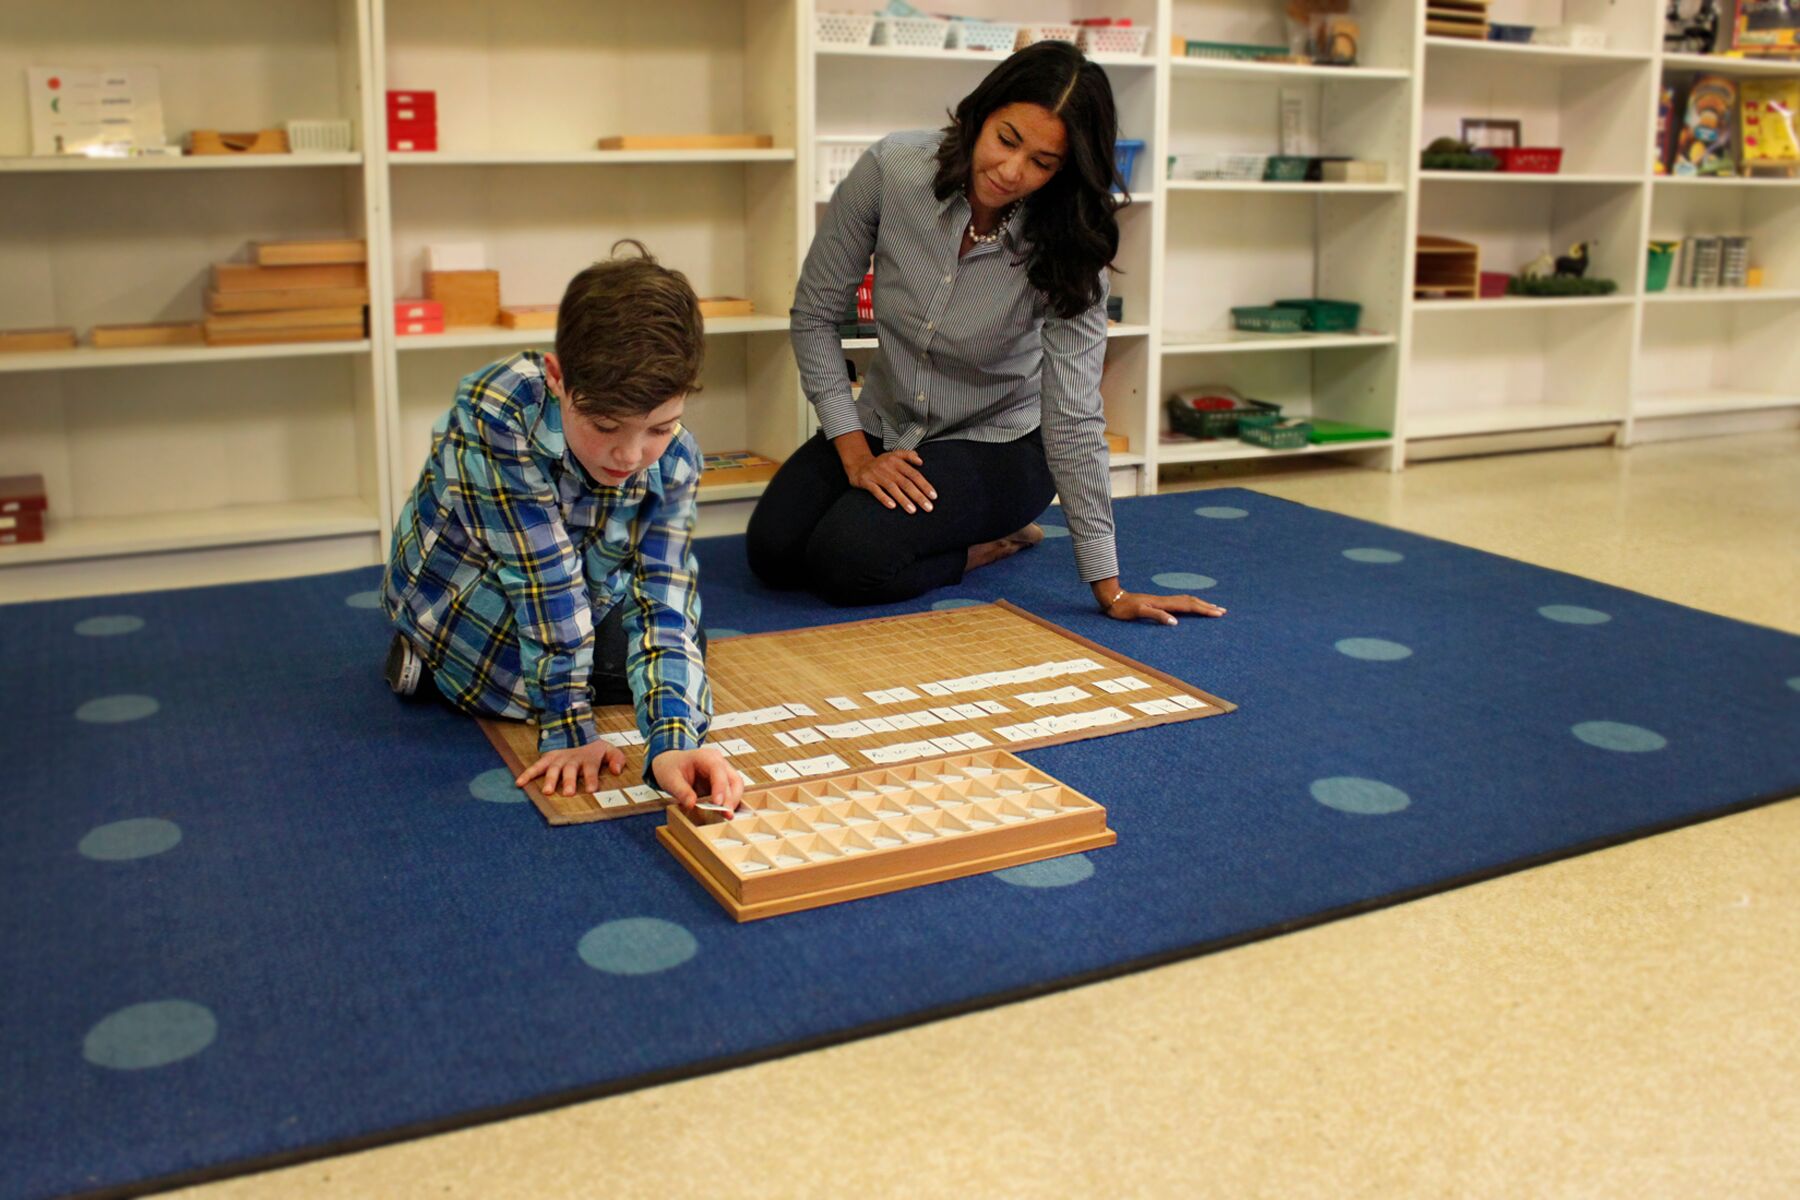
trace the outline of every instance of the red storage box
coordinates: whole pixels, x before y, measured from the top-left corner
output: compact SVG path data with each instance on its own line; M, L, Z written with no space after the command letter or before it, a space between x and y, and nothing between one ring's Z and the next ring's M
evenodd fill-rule
M1507 294L1507 288L1511 278L1506 272L1480 272L1479 298L1485 299L1504 298Z
M445 322L441 317L398 321L396 325L396 332L401 336L440 334L445 333Z
M1515 173L1538 173L1551 174L1558 173L1563 152L1561 147L1519 147L1515 148L1493 148L1483 151L1499 158L1501 171Z
M414 152L435 151L439 148L435 132L425 135L403 135L390 131L388 150L398 152Z
M441 302L426 298L405 298L394 302L396 324L420 321L443 321L444 316Z
M0 478L0 515L24 512L42 513L47 507L45 482L42 475L34 474Z
M388 91L387 96L386 114L390 123L420 121L436 124L436 103L434 91Z
M44 538L44 513L40 510L28 510L0 517L0 546L7 545L42 542Z

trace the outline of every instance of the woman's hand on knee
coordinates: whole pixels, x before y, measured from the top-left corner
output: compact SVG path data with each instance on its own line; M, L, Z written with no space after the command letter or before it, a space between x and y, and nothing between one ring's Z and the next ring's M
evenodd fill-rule
M872 457L848 472L851 484L869 492L888 509L899 507L911 514L919 510L932 511L937 494L918 468L923 465L921 457L913 450L896 450Z
M547 752L515 780L515 786L522 788L535 779L542 778L541 793L547 796L559 793L568 796L581 792L595 792L600 790L602 774L616 775L623 770L625 762L624 752L604 741L595 741L588 745Z

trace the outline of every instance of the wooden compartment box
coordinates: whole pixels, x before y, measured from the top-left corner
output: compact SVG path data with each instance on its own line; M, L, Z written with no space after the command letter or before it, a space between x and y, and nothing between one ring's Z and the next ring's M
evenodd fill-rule
M1458 298L1477 299L1480 287L1480 253L1477 245L1453 239L1419 234L1416 247L1414 293L1417 298Z
M1101 805L1008 753L997 749L762 790L745 795L745 808L730 819L700 810L701 821L672 805L657 838L738 921L783 914L1107 846L1117 841Z

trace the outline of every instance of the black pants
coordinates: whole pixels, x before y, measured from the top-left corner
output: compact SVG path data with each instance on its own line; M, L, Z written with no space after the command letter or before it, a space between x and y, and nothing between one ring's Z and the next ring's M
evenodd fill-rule
M636 705L627 673L628 644L623 621L624 607L628 600L615 605L595 631L594 651L589 688L593 706ZM448 703L448 699L440 692L430 669L426 667L413 698L437 698ZM703 628L696 632L700 651L704 658L707 648L707 638Z
M932 512L885 508L870 492L850 485L834 445L818 433L783 464L755 508L746 533L749 567L768 586L781 589L805 589L838 606L900 602L961 581L970 547L1014 533L1047 509L1055 491L1039 430L1006 444L944 439L919 446L920 471L938 495ZM882 454L883 444L870 437L871 453Z

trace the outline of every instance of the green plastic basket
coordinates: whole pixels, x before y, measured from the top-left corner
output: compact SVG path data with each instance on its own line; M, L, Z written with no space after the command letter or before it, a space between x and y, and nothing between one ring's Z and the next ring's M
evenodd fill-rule
M1246 443L1273 450L1287 450L1303 448L1308 445L1311 428L1309 423L1302 421L1288 421L1263 424L1240 424L1239 439Z
M1240 306L1231 308L1235 329L1240 331L1270 333L1298 333L1305 331L1307 315L1303 310L1278 306Z
M1178 396L1171 396L1167 405L1172 430L1185 436L1199 438L1218 438L1235 436L1244 423L1272 423L1280 418L1280 405L1255 400L1245 400L1245 407L1230 409L1194 409L1183 403Z
M1345 332L1357 330L1362 307L1359 303L1320 299L1281 299L1276 302L1278 307L1304 310L1306 317L1305 329L1317 332Z
M1290 156L1270 156L1265 165L1263 180L1271 182L1306 182L1312 160L1306 157Z

